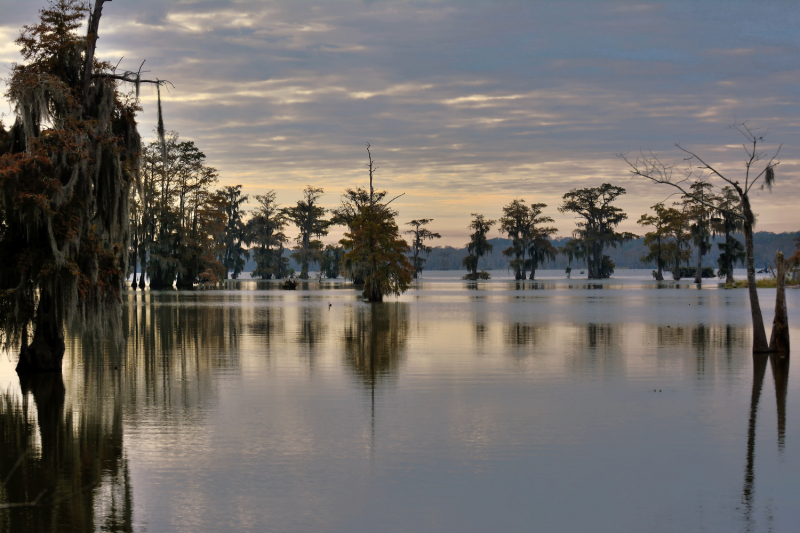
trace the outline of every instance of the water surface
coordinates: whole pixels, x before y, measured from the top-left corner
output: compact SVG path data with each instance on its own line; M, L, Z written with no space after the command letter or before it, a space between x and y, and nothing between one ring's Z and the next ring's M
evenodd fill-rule
M219 291L126 293L123 321L124 348L83 336L70 336L62 381L44 378L19 382L8 356L0 364L0 482L26 450L23 460L0 493L0 502L31 500L43 490L52 507L0 511L0 531L270 531L283 532L462 531L794 531L800 520L800 430L795 423L799 383L783 360L752 359L747 291L723 289L709 281L699 290L691 283L652 282L647 271L620 271L613 280L565 280L563 273L539 272L537 282L502 279L467 284L452 273L432 273L406 294L379 304L362 303L353 287L339 282L307 282L296 291L280 291L275 283L244 280ZM760 290L767 323L771 322L775 290ZM790 324L797 324L800 293L788 291Z

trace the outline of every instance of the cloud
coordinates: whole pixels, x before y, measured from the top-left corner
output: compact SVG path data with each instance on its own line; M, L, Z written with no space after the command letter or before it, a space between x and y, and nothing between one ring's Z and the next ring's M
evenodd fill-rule
M171 80L176 88L163 97L167 126L199 144L226 184L240 183L253 194L276 188L280 202L296 202L303 186L310 183L326 187L325 203L335 206L342 188L365 184L364 143L369 141L380 164L379 187L408 194L396 202L402 221L434 215L441 230L461 244L471 211L497 217L503 204L518 196L550 204L562 234L570 233L572 220L554 212L561 195L570 189L611 181L630 189L621 203L631 214L627 230L638 231L633 220L670 193L649 184L632 181L614 154L642 148L669 152L676 141L711 155L733 171L742 167L734 133L724 128L737 119L770 129L767 140L785 143L781 155L788 161L799 161L800 132L796 88L800 71L796 25L800 18L800 7L749 2L560 2L356 1L220 1L111 3L106 6L98 54L131 69L145 59L150 75ZM761 229L794 230L800 223L800 214L772 208L767 196L757 198ZM14 14L0 29L0 36L14 35L32 9L17 2L0 1L0 11ZM791 180L797 164L783 165L778 188L782 202L797 200L800 192ZM141 129L146 136L155 123L155 94L143 91ZM8 63L14 52L3 46L0 55Z

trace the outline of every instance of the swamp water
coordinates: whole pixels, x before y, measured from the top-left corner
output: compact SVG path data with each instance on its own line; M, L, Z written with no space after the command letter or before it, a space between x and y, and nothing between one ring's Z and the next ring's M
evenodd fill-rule
M656 284L643 273L621 271L617 278L600 282L563 279L563 273L538 273L539 282L462 282L449 273L432 273L404 296L374 305L359 302L358 292L343 284L313 282L287 292L268 282L231 282L226 290L188 292L127 292L124 297L124 349L100 348L88 338L69 337L62 381L51 375L19 380L7 355L0 363L0 483L21 459L0 493L0 504L33 500L44 489L45 508L0 510L0 531L303 532L442 532L796 531L800 520L800 381L783 360L752 357L747 291L722 289L712 279L699 290L689 282ZM800 325L800 290L787 293L790 325ZM771 324L775 290L760 290L766 322ZM800 328L790 334L800 344Z

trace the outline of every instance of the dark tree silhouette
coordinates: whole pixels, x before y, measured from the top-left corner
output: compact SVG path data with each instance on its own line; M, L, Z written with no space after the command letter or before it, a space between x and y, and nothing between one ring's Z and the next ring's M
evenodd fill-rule
M369 302L380 302L385 294L399 295L407 290L411 282L414 269L406 257L409 247L405 240L401 237L395 219L398 214L387 206L399 196L385 203L381 201L387 193L374 191L374 174L377 168L371 156L370 145L367 143L369 179L369 202L359 208L359 212L349 224L350 230L340 242L347 251L343 258L346 271L359 273L364 276L364 288L363 295Z
M677 144L677 148L685 154L682 164L667 164L651 153L641 153L634 161L623 154L618 155L629 165L632 175L645 178L655 183L669 185L699 203L707 203L707 207L719 210L719 206L706 201L688 188L687 183L697 181L704 182L718 180L733 188L740 200L741 212L733 210L725 210L731 217L740 219L745 237L745 246L747 257L747 275L753 331L753 352L758 353L770 351L756 287L753 230L756 216L752 210L750 195L754 188L771 190L775 180L775 167L780 163L776 160L780 150L780 146L771 153L761 149L765 137L743 123L739 123L732 126L744 139L743 147L745 152L744 169L743 175L736 177L722 171L697 154Z
M488 242L487 235L491 228L497 221L495 220L487 219L481 214L472 213L473 219L468 228L474 231L470 237L470 242L466 244L469 255L462 260L463 265L469 272L466 278L474 280L478 279L479 275L477 271L479 258L492 251L493 245Z
M608 256L603 254L605 247L613 247L638 237L631 233L614 231L616 227L628 217L621 208L611 205L618 197L626 193L624 188L605 183L598 187L571 190L563 196L564 203L558 208L561 213L570 212L574 213L582 220L577 223L577 228L573 233L573 238L582 242L582 247L585 251L589 279L607 278L613 273L614 265Z
M137 96L120 92L118 82L133 82L137 94L140 83L163 83L158 80L142 80L139 72L118 73L111 64L94 59L103 0L96 0L85 37L77 33L88 12L86 4L77 0L58 0L41 10L39 23L24 27L16 43L20 46L24 64L13 64L6 95L15 109L16 120L8 133L0 124L0 193L2 197L0 246L0 304L3 319L2 332L7 347L20 343L19 371L60 371L65 347L63 329L65 322L77 314L88 327L101 327L107 318L118 318L120 293L128 269L129 215L129 192L138 178L141 146L136 124Z
M424 270L426 259L419 254L429 255L433 248L425 244L425 241L441 238L439 233L432 232L424 227L434 219L419 219L408 222L407 225L411 225L413 229L406 231L406 234L412 235L412 242L411 246L414 270L413 278L418 279L419 274Z
M322 188L313 187L309 185L303 190L303 199L299 200L295 206L284 209L285 214L298 228L300 232L296 240L297 245L292 256L301 266L300 279L308 279L308 272L309 264L319 262L323 247L320 240L311 240L313 236L319 237L327 235L330 222L324 219L325 209L319 206L317 202L324 192Z

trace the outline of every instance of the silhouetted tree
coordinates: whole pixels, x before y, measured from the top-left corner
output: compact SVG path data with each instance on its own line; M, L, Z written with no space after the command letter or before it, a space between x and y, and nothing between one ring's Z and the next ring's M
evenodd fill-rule
M141 145L136 125L137 97L119 92L117 82L133 82L138 92L139 83L150 83L135 73L118 73L113 65L95 59L95 48L104 0L97 0L84 37L77 33L88 13L88 5L78 0L57 0L41 11L39 23L24 27L17 41L24 63L12 65L6 95L17 117L9 132L0 124L0 193L2 197L0 244L0 309L3 318L2 331L6 347L20 345L18 371L60 371L65 348L63 326L72 316L79 315L87 326L100 327L104 318L118 316L120 293L128 269L129 217L129 191L138 177Z
M739 197L735 190L729 186L723 186L721 195L717 199L717 205L716 216L713 220L713 229L715 233L724 235L724 242L717 244L721 252L718 259L718 277L726 277L726 283L732 284L734 280L733 272L736 264L744 265L746 261L746 252L743 244L732 235L742 231L743 219L739 216L733 216L734 212L741 214L741 205Z
M614 231L616 227L628 217L621 209L610 204L627 191L623 188L606 183L598 187L579 189L574 189L564 195L562 205L558 208L560 212L573 212L582 220L577 223L577 228L573 233L573 238L581 241L585 250L589 279L607 278L613 273L614 263L603 253L606 247L614 247L637 236L631 233Z
M223 201L223 206L226 217L225 229L223 234L224 254L221 261L225 269L225 275L227 279L227 272L231 271L231 278L236 279L244 267L249 256L249 252L244 248L244 244L249 244L249 238L246 226L243 219L243 213L240 206L250 198L241 194L241 185L223 187L221 194Z
M499 220L501 232L505 233L511 241L510 247L502 251L503 255L510 258L509 266L513 269L517 280L525 279L527 263L526 256L528 249L528 240L530 236L529 226L530 222L530 210L523 199L515 199L503 207L503 215Z
M690 187L691 195L686 195L682 197L685 211L690 221L690 231L693 243L697 252L697 264L694 283L702 284L702 257L711 250L711 240L713 232L711 219L716 209L712 206L717 202L717 198L712 194L712 185L707 182L696 181Z
M428 256L433 248L424 244L426 240L431 240L441 238L439 233L432 232L424 227L434 219L419 219L408 222L407 225L411 225L413 229L406 231L405 233L413 236L411 246L414 270L413 278L417 280L419 275L423 270L426 262L426 258L420 256L421 252Z
M369 302L381 302L385 293L398 295L407 290L411 282L414 269L405 254L409 249L408 244L400 235L395 219L398 214L387 206L394 200L384 203L377 200L386 196L385 192L376 193L373 184L374 173L377 168L371 156L370 145L367 144L370 193L368 203L360 207L359 213L350 223L350 230L340 242L347 251L344 257L346 269L363 273L365 283L363 295Z
M552 218L542 214L543 209L548 205L541 203L530 204L529 211L529 222L526 227L527 231L526 237L528 252L528 262L530 269L530 275L529 279L535 279L535 274L540 265L550 261L554 260L558 251L549 239L557 232L557 228L550 226L541 226L542 224L555 222Z
M643 226L653 226L654 230L644 235L644 244L649 250L649 254L640 258L641 262L655 262L657 269L654 274L655 279L659 281L663 281L663 269L668 257L666 251L669 234L669 221L666 215L666 209L663 203L658 203L651 207L655 211L655 215L643 214L637 222L639 224Z
M265 280L274 277L280 279L288 275L288 259L283 256L284 246L289 240L284 232L287 223L285 214L275 202L276 194L272 189L265 194L255 196L258 204L247 224L248 233L256 266L255 270L250 274L254 277L260 277Z
M695 153L677 145L685 155L682 166L666 164L650 153L646 154L642 152L635 160L630 160L623 154L619 155L629 165L631 174L648 179L655 183L670 185L687 196L693 197L695 201L703 203L703 199L689 189L686 185L687 180L706 181L717 179L732 187L739 197L742 212L726 210L732 217L741 219L747 257L747 274L753 332L753 353L761 353L770 350L767 338L756 287L753 239L753 230L756 218L751 207L750 195L754 187L767 187L770 191L775 179L775 167L779 164L776 159L780 150L780 146L770 155L758 145L764 142L764 137L748 127L746 123L739 123L732 126L745 140L743 147L745 151L744 172L738 179L722 172ZM720 207L709 202L707 207L714 208Z
M284 209L284 213L298 228L300 232L296 240L297 245L292 256L301 266L300 279L308 279L308 272L309 264L319 262L323 244L318 240L312 240L313 236L319 237L327 235L330 221L324 220L325 210L316 203L325 191L321 188L313 187L309 185L303 190L303 199L299 200L295 206Z
M329 245L325 246L322 252L320 266L321 273L325 278L334 279L338 277L342 260L345 254L345 249L341 246Z
M469 255L462 260L462 264L469 272L470 279L478 279L478 274L477 270L479 258L487 253L491 252L493 248L492 244L488 242L487 235L491 228L497 221L495 220L487 219L481 214L472 213L473 219L468 228L472 230L471 239L467 246Z

